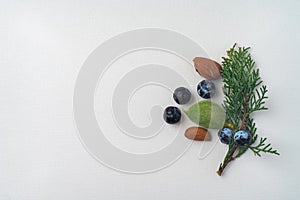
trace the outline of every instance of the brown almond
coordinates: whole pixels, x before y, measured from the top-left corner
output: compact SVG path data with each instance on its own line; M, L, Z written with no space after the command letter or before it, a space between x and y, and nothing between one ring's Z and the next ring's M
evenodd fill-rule
M196 57L192 60L194 61L194 66L196 70L200 75L209 80L215 80L219 78L220 76L221 65L215 61L207 58L200 57Z
M187 137L189 139L199 141L209 141L211 139L210 134L209 134L207 129L200 127L192 127L188 128L185 132L185 137Z

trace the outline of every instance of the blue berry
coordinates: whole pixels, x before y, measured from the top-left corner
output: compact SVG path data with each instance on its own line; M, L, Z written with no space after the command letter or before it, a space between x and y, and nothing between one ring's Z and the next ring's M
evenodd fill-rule
M208 99L213 97L215 93L215 86L213 82L209 80L204 80L200 82L197 87L197 93L203 98Z
M232 129L225 127L226 128L222 128L218 133L218 136L221 142L225 144L229 144L231 140L233 134L232 131L233 133Z
M181 112L179 108L172 106L170 106L166 108L163 115L164 120L169 124L174 124L180 121L181 117Z
M174 99L176 103L181 104L179 105L185 104L189 102L191 98L191 93L187 88L183 87L180 87L176 89L173 94L173 99Z
M251 141L252 138L250 134L248 134L250 133L244 130L239 130L241 131L237 131L234 135L234 142L240 146L243 146L244 147L249 145Z

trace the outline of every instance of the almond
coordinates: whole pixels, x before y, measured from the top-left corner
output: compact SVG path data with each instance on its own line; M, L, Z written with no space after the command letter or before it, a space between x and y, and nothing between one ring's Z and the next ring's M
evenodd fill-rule
M187 137L189 139L199 141L209 141L211 139L210 134L209 134L207 129L200 127L192 127L188 128L185 132L185 137Z
M194 66L196 70L200 75L209 80L215 80L219 78L220 76L221 65L215 61L207 58L200 57L196 57L192 60L194 61Z

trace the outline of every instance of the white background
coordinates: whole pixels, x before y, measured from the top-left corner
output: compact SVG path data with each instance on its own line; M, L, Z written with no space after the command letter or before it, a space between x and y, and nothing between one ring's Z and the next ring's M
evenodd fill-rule
M299 148L300 133L299 128L300 114L298 101L300 97L298 87L300 31L299 25L300 15L300 1L202 1L198 0L172 1L120 1L6 1L0 0L0 172L0 200L55 199L182 199L298 199L300 185L298 167L300 163ZM155 27L171 29L190 37L203 47L211 58L220 61L225 52L234 43L252 46L252 54L261 70L261 75L270 90L267 105L271 109L255 116L259 128L258 132L263 136L267 136L274 146L280 150L281 156L265 156L259 158L248 152L240 159L233 162L222 177L218 177L215 172L226 151L226 146L218 143L208 157L202 160L198 159L200 144L195 142L180 160L168 168L152 174L136 175L121 173L105 167L92 158L81 145L73 120L72 109L72 98L75 81L81 66L89 54L100 44L113 36L122 32L144 27Z

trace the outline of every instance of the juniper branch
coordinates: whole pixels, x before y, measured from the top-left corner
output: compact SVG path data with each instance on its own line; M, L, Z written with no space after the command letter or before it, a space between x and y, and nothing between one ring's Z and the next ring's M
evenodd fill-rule
M267 87L261 83L263 83L259 75L259 70L254 68L255 63L249 52L250 47L240 47L236 48L236 43L232 48L227 51L227 57L223 57L221 74L223 79L225 95L223 106L227 115L227 121L232 124L235 128L234 132L238 130L246 130L251 134L252 138L251 144L246 147L238 147L234 142L233 137L228 145L228 150L223 161L220 165L217 173L221 176L224 170L228 164L246 152L250 148L259 157L261 152L269 153L279 155L277 151L272 148L270 144L265 145L266 138L261 139L259 144L253 147L253 145L257 139L256 129L256 125L251 115L254 112L267 109L264 105L267 98Z

